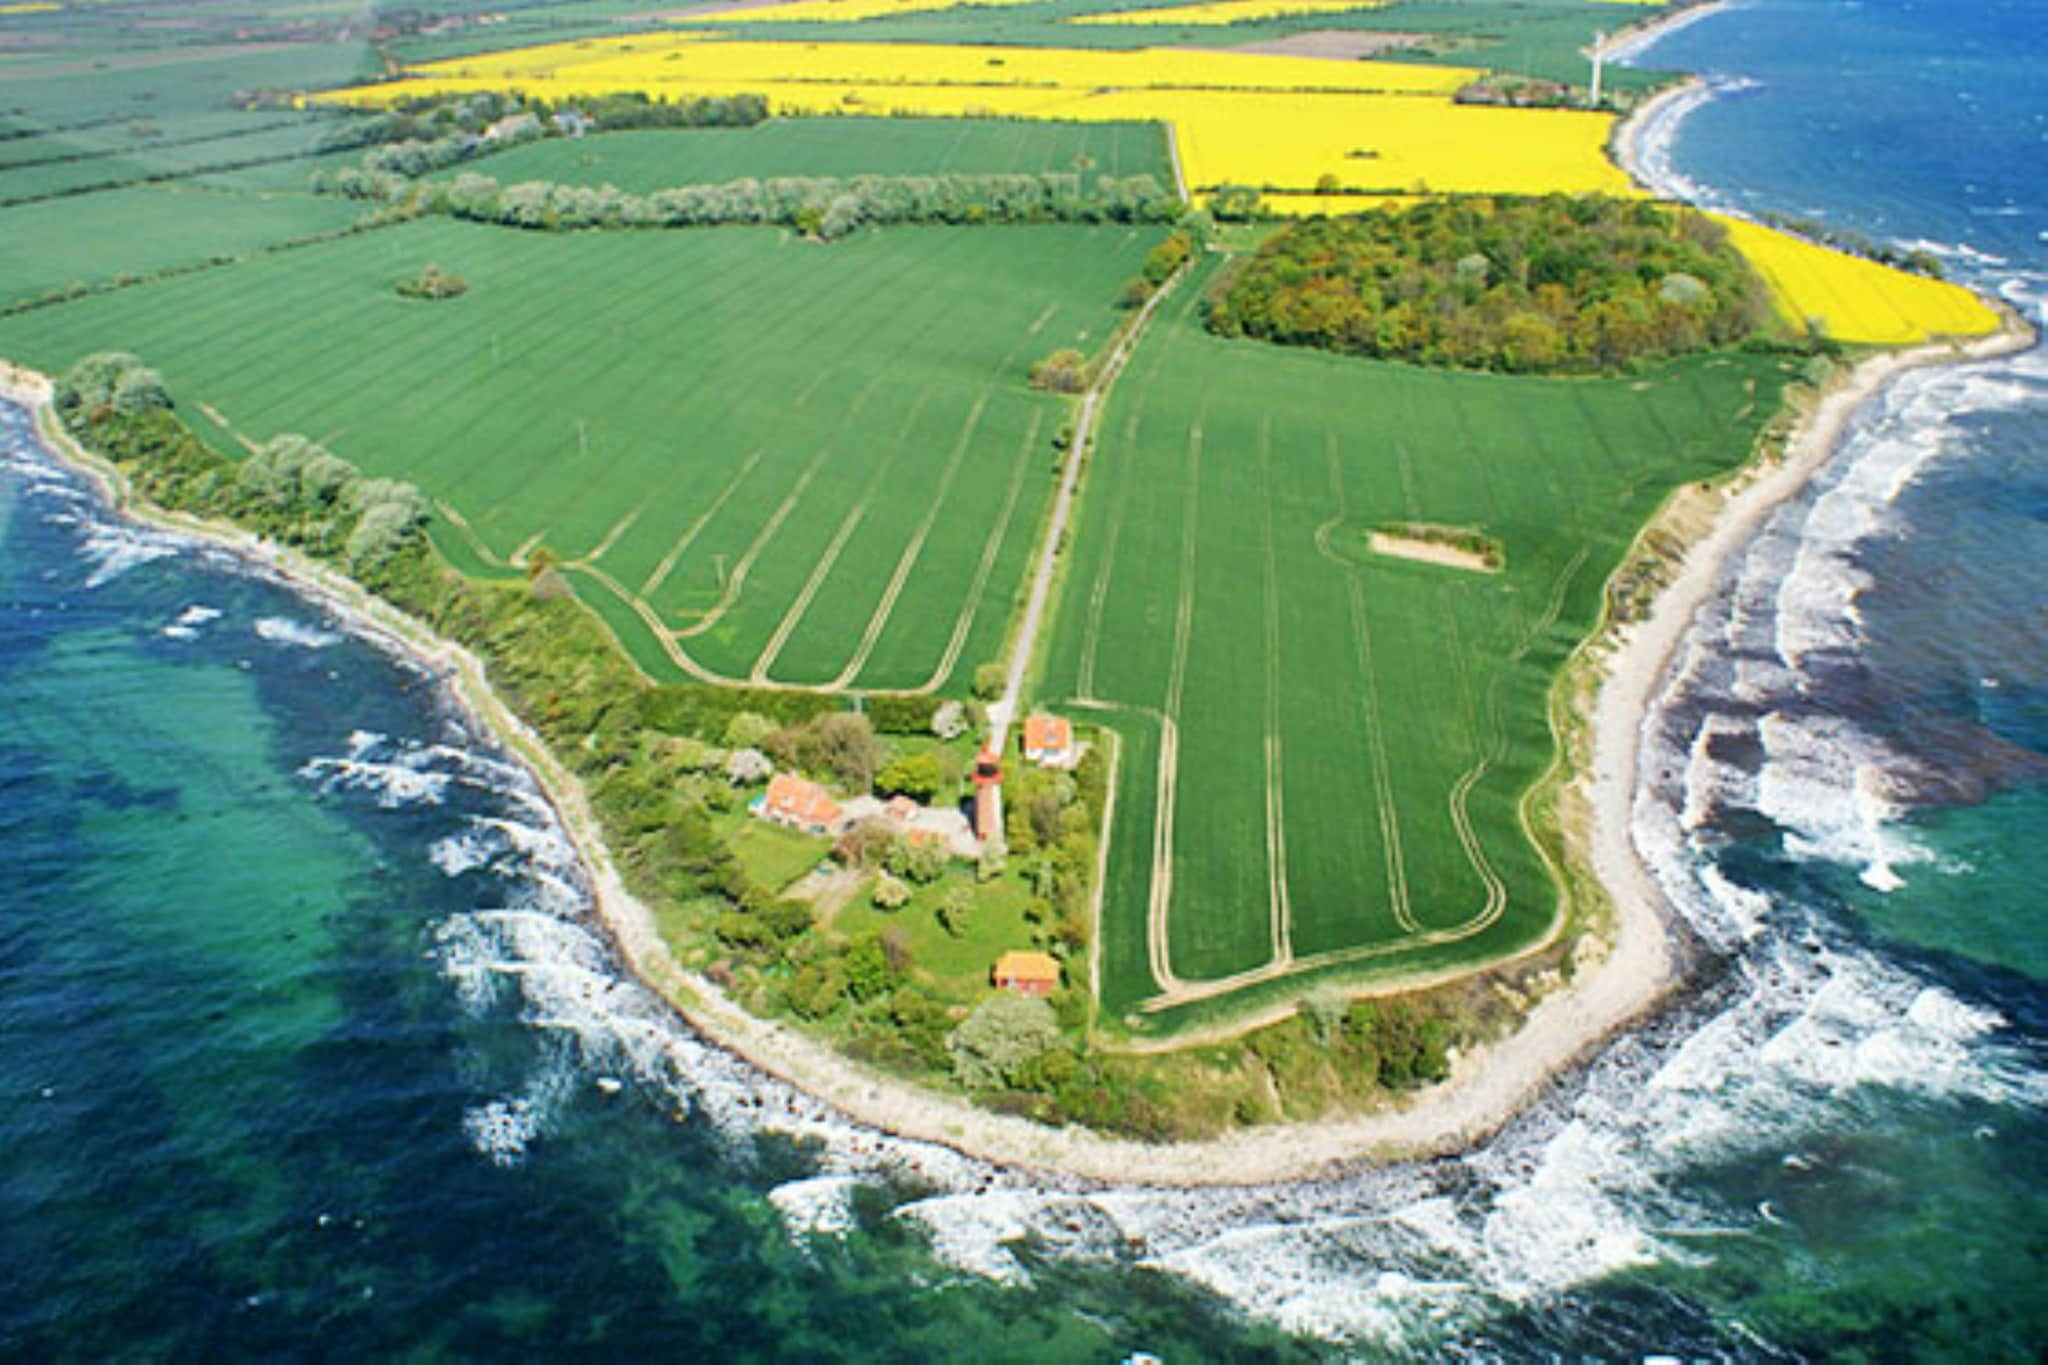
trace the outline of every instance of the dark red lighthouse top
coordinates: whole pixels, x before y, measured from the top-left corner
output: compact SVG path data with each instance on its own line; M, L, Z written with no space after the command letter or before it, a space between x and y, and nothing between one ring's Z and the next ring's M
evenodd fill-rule
M990 745L985 745L976 757L972 780L978 787L999 784L1001 780L1001 768L999 756Z

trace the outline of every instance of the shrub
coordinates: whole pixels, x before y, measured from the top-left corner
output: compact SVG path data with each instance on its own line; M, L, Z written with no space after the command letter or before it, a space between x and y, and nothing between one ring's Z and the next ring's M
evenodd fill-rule
M395 291L403 297L432 300L448 299L459 296L467 291L469 284L461 277L445 271L439 265L430 263L414 276L399 282Z
M739 711L729 718L723 732L723 742L728 748L743 749L757 748L766 738L778 728L774 721L754 711Z
M875 789L885 794L907 796L919 802L928 802L936 795L941 785L941 771L936 755L926 752L898 758L882 768L875 778Z
M1030 368L1028 377L1031 387L1051 392L1073 394L1085 392L1090 383L1087 358L1079 351L1071 348L1063 348L1036 362Z
M948 1042L956 1078L970 1090L1002 1089L1020 1077L1029 1065L1059 1045L1060 1034L1053 1006L1041 999L1000 994L985 1001L955 1030Z
M877 908L887 911L899 910L911 900L911 891L905 883L885 871L877 877L870 894L871 903Z

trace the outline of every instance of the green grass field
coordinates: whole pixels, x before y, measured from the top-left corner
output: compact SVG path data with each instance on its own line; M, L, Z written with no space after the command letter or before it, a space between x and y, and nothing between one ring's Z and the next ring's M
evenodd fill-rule
M1529 380L1391 366L1213 338L1201 330L1191 287L1145 341L1117 388L1097 441L1042 694L1095 707L1124 737L1104 915L1102 995L1107 1012L1165 1028L1320 973L1387 973L1478 961L1537 941L1552 923L1559 894L1520 825L1519 802L1553 754L1546 708L1551 678L1598 618L1603 584L1642 523L1669 488L1737 465L1777 403L1788 361L1754 355L1701 357L1626 380ZM1334 543L1393 520L1479 527L1505 544L1506 572L1490 574L1376 556L1361 565Z
M366 205L337 199L316 199L307 195L268 195L212 192L181 185L130 188L0 208L0 232L9 244L0 258L0 308L74 285L102 285L125 275L138 277L162 270L236 256L275 244L342 228L367 215Z
M0 355L58 370L89 351L119 346L158 364L195 423L203 403L247 437L304 431L369 472L412 479L451 510L435 538L466 569L495 574L544 543L649 672L886 690L953 686L998 652L1053 481L1053 442L1064 404L1025 387L1028 363L1059 346L1094 347L1116 321L1110 301L1160 233L1118 228L891 229L823 247L772 229L546 234L425 220L0 319ZM400 299L392 286L431 260L467 278L469 293L442 304Z
M609 183L627 192L642 193L685 184L716 183L750 177L1072 172L1086 165L1092 174L1170 176L1162 131L1155 124L1097 124L955 119L779 119L750 128L630 131L526 144L459 168L492 176L504 185L530 180L594 186Z

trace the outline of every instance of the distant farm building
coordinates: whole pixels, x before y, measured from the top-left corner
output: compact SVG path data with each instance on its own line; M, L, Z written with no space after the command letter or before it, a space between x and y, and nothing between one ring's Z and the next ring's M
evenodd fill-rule
M1070 768L1077 762L1079 755L1075 745L1072 724L1067 718L1044 713L1033 713L1026 718L1023 737L1023 752L1027 760L1045 767Z
M992 982L997 988L1021 995L1042 997L1051 995L1059 986L1061 975L1059 963L1047 953L1033 951L1009 951L998 958L992 970Z
M750 805L752 812L761 818L790 828L821 835L836 833L844 824L844 811L820 785L788 773L775 775L765 793Z
M531 113L522 112L505 116L488 125L484 130L483 137L485 141L493 142L524 137L539 131L541 127L539 120Z

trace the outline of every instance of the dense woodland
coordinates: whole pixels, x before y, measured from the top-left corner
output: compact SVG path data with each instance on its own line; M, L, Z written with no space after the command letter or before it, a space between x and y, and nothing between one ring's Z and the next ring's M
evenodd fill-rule
M1691 210L1600 197L1549 196L1540 198L1456 198L1352 217L1311 219L1284 228L1216 286L1207 318L1213 332L1426 364L1515 372L1614 372L1640 362L1737 342L1758 332L1771 316L1764 287L1713 221Z

